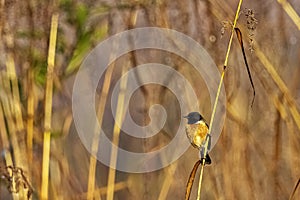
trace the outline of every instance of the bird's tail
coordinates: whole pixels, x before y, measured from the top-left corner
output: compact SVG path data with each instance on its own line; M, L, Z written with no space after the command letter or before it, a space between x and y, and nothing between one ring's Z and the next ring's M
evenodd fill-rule
M210 165L212 162L210 157L208 153L206 154L206 158L202 157L201 160L201 165L203 163L203 159L205 159L205 165Z

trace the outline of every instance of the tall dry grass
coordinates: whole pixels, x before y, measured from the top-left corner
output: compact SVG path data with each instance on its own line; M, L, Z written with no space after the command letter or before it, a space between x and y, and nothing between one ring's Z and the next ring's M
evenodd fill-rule
M95 1L59 1L56 9L49 2L27 1L0 1L0 120L1 176L0 199L27 199L32 187L33 193L31 199L169 199L183 199L189 174L199 154L192 147L177 161L165 169L143 174L131 174L112 170L99 162L86 151L79 139L72 121L71 98L73 81L81 62L91 49L101 41L109 36L129 28L150 26L167 27L180 31L188 35L205 47L221 71L230 35L228 30L222 35L222 21L232 21L238 1L221 2L217 1L123 1L122 3ZM224 128L217 144L210 153L214 163L204 170L201 191L201 199L296 199L299 195L299 188L292 194L300 175L300 143L299 130L300 126L299 105L299 42L299 2L294 0L286 1L268 1L244 1L241 9L250 8L254 10L258 22L256 30L249 40L254 42L245 44L246 49L253 44L253 52L246 51L256 90L256 99L251 109L252 92L246 72L238 41L233 40L224 81L227 98L227 114ZM135 66L150 62L157 62L171 66L182 74L190 81L198 96L202 113L208 120L212 111L208 92L202 78L197 76L191 65L179 57L170 53L151 50L133 51L129 59L125 56L120 58L108 68L105 76L99 82L98 95L98 118L109 137L113 138L114 121L111 114L109 101L111 96L112 89L121 75L123 64L129 61ZM146 85L139 89L132 98L128 109L138 124L145 125L149 123L148 110L151 105L158 103L166 107L168 119L162 131L155 136L146 140L138 140L125 135L122 131L114 136L119 138L119 146L132 151L145 152L158 149L169 143L176 132L182 115L175 97L168 89L153 85ZM47 60L50 43L51 18L54 11L60 15L58 27L53 74L53 94L45 89L51 76L47 76ZM248 32L246 16L241 12L237 25L241 30L246 41ZM197 197L197 187L192 187L191 200ZM140 98L145 98L145 105L136 105ZM132 23L132 14L136 14L136 22ZM17 182L10 181L12 177L19 178ZM143 76L136 74L137 81ZM197 173L195 183L200 180ZM112 158L117 159L117 153Z

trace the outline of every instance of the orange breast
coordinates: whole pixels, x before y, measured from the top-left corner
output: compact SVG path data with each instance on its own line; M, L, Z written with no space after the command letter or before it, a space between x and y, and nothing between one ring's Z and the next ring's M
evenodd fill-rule
M203 145L207 134L208 134L208 128L204 122L200 122L199 124L187 124L186 127L186 132L187 136L189 139L191 143L194 147L199 148Z

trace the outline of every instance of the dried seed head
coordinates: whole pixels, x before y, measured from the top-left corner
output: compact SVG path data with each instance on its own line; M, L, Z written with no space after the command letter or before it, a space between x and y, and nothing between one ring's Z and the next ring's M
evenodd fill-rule
M258 21L255 16L256 13L251 9L245 8L243 12L245 17L246 17L246 24L248 32L248 37L249 49L251 53L254 51L254 47L253 46L254 42L253 37L254 39L254 31L255 31L257 27Z

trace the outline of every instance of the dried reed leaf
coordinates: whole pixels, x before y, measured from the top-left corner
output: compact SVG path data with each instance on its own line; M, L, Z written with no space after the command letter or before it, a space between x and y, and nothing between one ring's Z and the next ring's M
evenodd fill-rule
M189 200L193 184L197 170L201 162L199 159L194 165L194 166L190 174L186 187L185 200Z
M252 107L254 102L255 96L255 89L252 78L250 70L248 64L245 52L243 43L242 34L239 28L235 28L235 29L239 43L242 51L244 60L246 67L248 75L253 91L253 96L251 104L251 108Z

